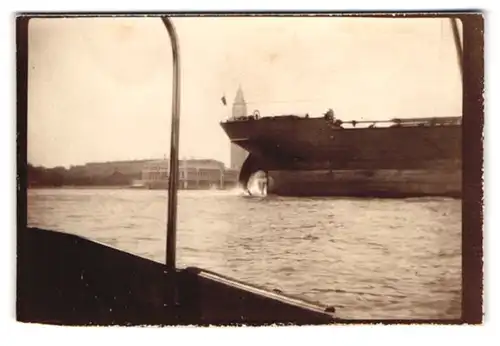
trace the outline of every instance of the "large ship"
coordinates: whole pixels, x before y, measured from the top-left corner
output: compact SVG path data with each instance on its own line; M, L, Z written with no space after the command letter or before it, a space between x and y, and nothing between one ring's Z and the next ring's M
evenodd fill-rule
M233 143L244 149L249 153L240 170L239 183L246 187L250 178L255 172L264 171L267 177L267 193L272 194L295 196L364 196L385 197L440 196L460 197L462 180L462 157L461 153L462 135L461 117L435 118L393 119L386 121L344 123L335 117L331 109L323 117L313 118L292 115L260 118L258 114L228 120L220 124Z
M248 115L239 89L233 108L233 116L220 124L234 146L244 149L248 154L240 169L239 183L248 190L250 178L260 171L265 172L267 193L292 196L352 196L385 197L437 196L462 197L462 116L448 117L393 119L382 121L354 121L344 122L336 117L331 108L321 117L290 115L261 117L258 112ZM451 18L454 39L461 74L462 70L462 51L457 23Z

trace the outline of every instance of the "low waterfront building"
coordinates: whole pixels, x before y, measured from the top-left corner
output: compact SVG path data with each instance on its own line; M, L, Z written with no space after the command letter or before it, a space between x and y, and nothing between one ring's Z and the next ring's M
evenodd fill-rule
M84 173L88 175L95 176L107 176L118 172L132 178L136 179L141 176L141 171L146 163L150 162L152 160L128 160L124 161L95 162L87 163L81 166L74 166L69 169L79 173Z
M213 188L222 189L234 187L237 185L238 172L236 170L226 169L223 163L212 159L184 159L179 161L179 189L208 189ZM168 188L168 181L170 169L169 164L169 160L158 160L145 163L142 170L142 180L145 187L152 189L159 188L159 189Z

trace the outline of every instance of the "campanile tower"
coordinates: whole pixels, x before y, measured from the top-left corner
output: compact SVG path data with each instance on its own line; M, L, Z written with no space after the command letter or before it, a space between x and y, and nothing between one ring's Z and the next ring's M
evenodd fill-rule
M247 107L241 86L239 86L232 106L232 117L236 118L248 115L247 111ZM248 152L235 144L231 143L231 160L230 165L232 169L240 170L244 162L248 155Z

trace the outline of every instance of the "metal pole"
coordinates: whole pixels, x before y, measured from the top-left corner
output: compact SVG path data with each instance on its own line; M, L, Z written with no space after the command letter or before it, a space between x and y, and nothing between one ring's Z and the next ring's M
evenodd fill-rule
M461 77L463 80L463 63L462 59L463 55L463 49L458 28L457 21L458 19L451 17L453 18L450 18L456 49L457 56L459 65Z
M179 150L179 136L180 114L180 71L179 50L177 34L173 25L168 17L162 17L162 20L169 34L172 48L173 64L172 111L171 137L170 160L169 178L168 191L167 222L166 247L166 262L167 270L174 273L176 269L176 232L177 210L177 196L178 176L179 166L178 162Z

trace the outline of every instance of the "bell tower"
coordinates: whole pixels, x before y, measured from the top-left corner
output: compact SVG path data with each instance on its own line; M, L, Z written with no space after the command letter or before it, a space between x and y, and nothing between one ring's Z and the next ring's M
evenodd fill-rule
M247 116L247 107L241 86L239 86L232 106L232 119L240 117ZM231 160L230 165L232 169L240 170L242 166L248 155L247 151L233 143L231 143Z
M232 109L232 117L235 118L240 117L247 116L247 107L241 86L239 86L237 90L235 98L233 102Z

